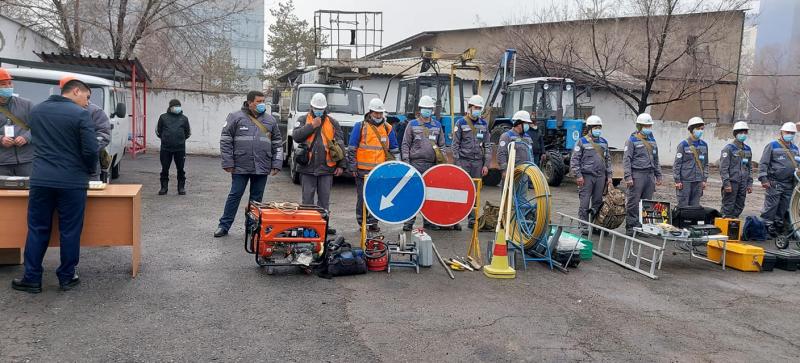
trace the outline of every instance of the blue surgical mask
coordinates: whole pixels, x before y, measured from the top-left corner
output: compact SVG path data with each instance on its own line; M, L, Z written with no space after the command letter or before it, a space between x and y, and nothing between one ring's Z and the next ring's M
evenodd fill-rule
M7 98L11 98L13 95L13 88L9 87L10 88L0 88L0 97Z
M421 109L420 111L420 115L425 118L429 118L432 116L433 110L431 109Z
M476 119L480 118L481 114L481 110L472 110L471 113L472 118L475 119Z
M793 141L795 136L794 134L786 134L782 137L785 142L789 143Z
M524 132L528 132L530 128L530 125L526 123L524 124L523 125L523 130Z
M172 111L172 112L176 114L180 114L182 111L182 110L181 106L173 106Z
M648 128L642 128L641 132L645 135L649 136L650 135L652 134L652 129Z
M261 103L256 106L256 110L258 114L263 114L266 110L266 105L265 103Z
M699 130L695 129L697 130L693 130L693 134L694 138L699 139L701 138L703 134L703 130Z
M324 110L314 110L313 113L315 117L322 117L324 113Z
M602 133L602 130L600 129L592 129L591 133L593 137L597 138L601 137Z
M748 135L746 134L738 134L736 137L737 140L741 142L745 142L747 139Z
M384 120L383 118L374 118L373 116L372 121L377 124L381 124Z

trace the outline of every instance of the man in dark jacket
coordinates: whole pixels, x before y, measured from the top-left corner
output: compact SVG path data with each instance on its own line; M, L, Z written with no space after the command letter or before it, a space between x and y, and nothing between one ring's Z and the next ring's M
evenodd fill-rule
M70 290L80 283L75 271L79 260L81 231L83 224L89 178L96 167L98 155L96 135L87 107L90 95L90 88L77 78L65 82L60 95L53 95L32 109L29 122L36 145L31 178L28 209L28 232L24 254L25 273L23 278L12 280L12 289L34 293L41 293L42 263L49 243L54 212L58 211L59 221L61 264L56 273L62 290Z
M28 116L33 106L29 100L13 95L13 87L12 78L6 69L0 68L0 176L30 176L33 156L33 147L30 143L31 139L31 133L27 123Z
M98 168L91 176L91 180L101 180L106 183L107 179L107 168L109 167L111 160L106 160L101 163L102 157L111 158L105 150L105 148L109 145L111 138L111 125L109 117L102 108L90 102L87 107L94 126L98 147L99 158L98 159Z
M298 117L292 133L293 140L299 143L305 143L308 150L309 161L307 165L296 165L297 171L300 175L302 190L302 204L316 205L329 211L330 194L334 176L340 176L346 166L346 160L343 155L333 155L330 150L331 143L338 145L340 151L344 151L343 132L338 122L327 114L327 100L324 94L318 92L312 96L309 112ZM327 233L331 235L336 234L336 230L329 227ZM315 204L315 193L318 198Z
M236 215L240 202L248 183L250 184L250 201L262 201L268 175L277 175L283 163L282 137L276 121L267 111L264 93L257 91L250 91L240 111L229 114L223 127L220 140L220 146L222 161L222 168L227 172L232 174L232 186L226 202L223 215L220 219L218 229L214 232L214 237L221 237L227 235Z
M544 134L546 130L543 128L538 126L536 118L532 118L532 123L527 132L526 132L532 141L531 148L533 158L533 162L542 167L542 163L546 162L547 158L547 155L544 142Z
M169 170L173 159L177 168L178 195L185 195L185 183L186 181L184 168L185 162L185 147L186 141L191 135L190 125L188 119L183 113L180 101L176 99L172 99L169 103L167 112L161 115L158 121L155 135L161 139L160 159L162 168L160 176L161 188L158 193L160 195L165 195L168 191Z

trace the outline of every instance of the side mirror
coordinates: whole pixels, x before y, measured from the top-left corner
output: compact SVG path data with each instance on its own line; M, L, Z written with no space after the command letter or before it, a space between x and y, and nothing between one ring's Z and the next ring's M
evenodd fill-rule
M117 103L115 110L114 115L119 118L125 118L127 113L126 106L124 103Z

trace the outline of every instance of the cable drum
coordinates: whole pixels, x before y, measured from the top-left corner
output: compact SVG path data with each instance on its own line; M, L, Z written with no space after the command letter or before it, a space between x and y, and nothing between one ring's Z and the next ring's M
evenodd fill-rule
M800 184L796 184L794 189L790 201L789 212L790 228L794 232L794 238L800 239L800 231L797 227L800 222ZM794 176L797 178L797 175Z
M549 186L546 177L535 163L529 162L522 162L514 169L512 198L513 204L510 226L510 239L525 246L525 249L533 249L545 237L548 232L550 221L551 203Z

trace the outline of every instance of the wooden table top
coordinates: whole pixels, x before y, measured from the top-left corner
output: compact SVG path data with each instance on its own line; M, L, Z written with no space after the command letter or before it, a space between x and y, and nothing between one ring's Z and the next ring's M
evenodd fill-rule
M88 190L88 197L105 198L134 197L140 193L142 185L138 184L109 184L104 190ZM29 190L0 190L0 198L7 197L27 197L29 194Z

